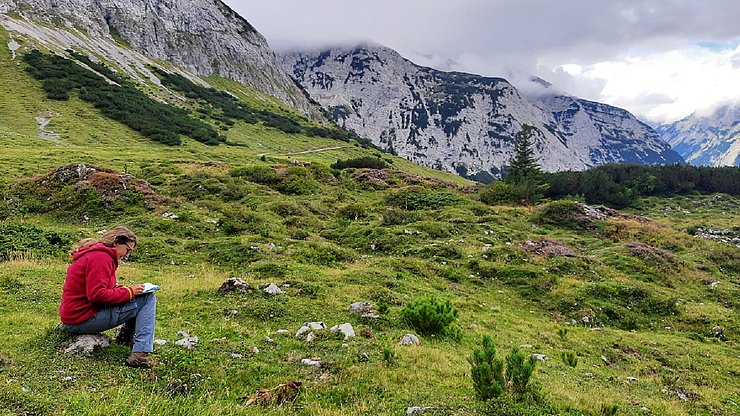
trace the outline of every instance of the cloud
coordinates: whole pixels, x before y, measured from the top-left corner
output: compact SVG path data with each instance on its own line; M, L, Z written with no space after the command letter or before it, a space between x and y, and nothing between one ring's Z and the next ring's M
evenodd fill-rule
M700 68L713 76L728 76L726 62L732 67L740 66L740 53L727 58L727 45L736 45L740 35L740 3L736 0L558 0L403 0L348 1L344 0L225 0L228 4L254 25L276 48L312 47L372 40L392 48L421 64L458 69L450 61L458 64L462 70L489 76L501 76L518 71L531 73L552 82L559 88L584 98L638 105L643 116L659 119L668 118L691 109L676 83L692 79L716 96L716 87L705 80L697 82L695 77L701 77ZM624 88L626 76L618 71L625 70L644 91L635 91L629 86L629 94L618 94L618 90ZM672 98L674 103L656 103L654 108L645 111L650 101L660 95ZM702 50L718 58L722 54L721 68L711 68L712 59L693 50ZM669 65L678 61L689 66L688 76L676 74L683 68ZM657 70L667 71L668 75L658 76ZM676 50L682 59L669 54ZM670 88L665 84L669 80L675 84ZM581 74L572 69L581 67Z

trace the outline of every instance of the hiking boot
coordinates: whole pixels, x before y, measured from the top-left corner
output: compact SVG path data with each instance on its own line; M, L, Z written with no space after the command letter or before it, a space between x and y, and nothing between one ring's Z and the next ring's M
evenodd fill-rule
M125 361L125 364L130 367L137 368L151 368L157 364L157 362L151 358L150 358L148 353L144 352L132 352L129 356Z

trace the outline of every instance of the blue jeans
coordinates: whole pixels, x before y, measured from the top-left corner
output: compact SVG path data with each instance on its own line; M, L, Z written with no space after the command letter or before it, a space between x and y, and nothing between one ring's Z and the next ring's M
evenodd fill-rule
M154 293L148 293L137 296L131 301L121 304L105 306L98 310L95 316L79 324L65 324L69 332L77 334L96 334L123 324L121 331L129 333L133 332L133 345L132 352L144 352L148 353L153 351L154 332L156 308L156 298Z

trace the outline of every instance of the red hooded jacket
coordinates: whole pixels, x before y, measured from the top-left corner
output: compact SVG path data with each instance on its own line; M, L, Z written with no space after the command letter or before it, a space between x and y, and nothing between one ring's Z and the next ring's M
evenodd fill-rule
M73 254L73 263L68 267L59 312L61 321L66 324L76 324L81 323L93 317L101 306L121 303L129 301L133 295L129 288L118 286L115 273L118 265L118 258L115 248L98 243L92 246L83 248Z

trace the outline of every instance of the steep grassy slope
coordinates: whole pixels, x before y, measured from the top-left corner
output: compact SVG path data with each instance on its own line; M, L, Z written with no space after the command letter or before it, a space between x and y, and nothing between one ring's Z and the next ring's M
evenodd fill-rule
M693 226L732 227L740 201L734 197L694 196L689 199L645 200L638 213L648 218L613 212L588 217L576 203L556 202L534 208L488 207L461 188L468 182L387 155L393 169L334 171L327 166L336 160L376 154L353 143L285 133L259 124L238 123L226 132L229 141L242 146L206 146L186 138L181 146L161 146L100 115L93 107L75 98L63 102L47 100L40 87L3 49L0 60L0 142L0 414L290 414L323 415L401 414L410 406L432 406L426 414L602 414L602 406L618 405L618 415L737 415L739 401L740 249L730 245L694 238L683 230ZM168 341L155 351L163 365L151 371L134 371L121 365L129 351L116 345L89 358L61 355L67 336L54 330L70 244L117 224L129 224L142 241L117 274L123 283L152 281L164 287L158 294L157 337ZM494 338L502 356L515 346L551 358L539 364L534 377L543 398L517 404L502 402L493 410L475 399L467 359L486 334ZM400 317L403 306L428 295L451 300L459 315L450 334L421 336L421 347L398 346L402 334L416 331ZM297 401L277 407L244 406L244 396L293 380L304 382ZM292 336L304 322L319 320L331 325L351 322L359 336L347 341L326 331L310 344ZM129 173L151 184L151 188L115 172L64 181L45 175L62 165L85 163ZM245 294L218 295L218 287L229 277L240 277L255 288ZM383 311L376 321L349 314L349 304L367 300ZM181 330L201 338L192 352L174 345ZM61 137L41 139L35 117L49 112L51 120L47 128ZM216 80L215 84L247 100L261 101L239 86ZM270 298L259 286L276 282L287 294ZM320 370L301 365L302 358L318 358L325 364ZM563 351L578 355L576 368L559 360Z

